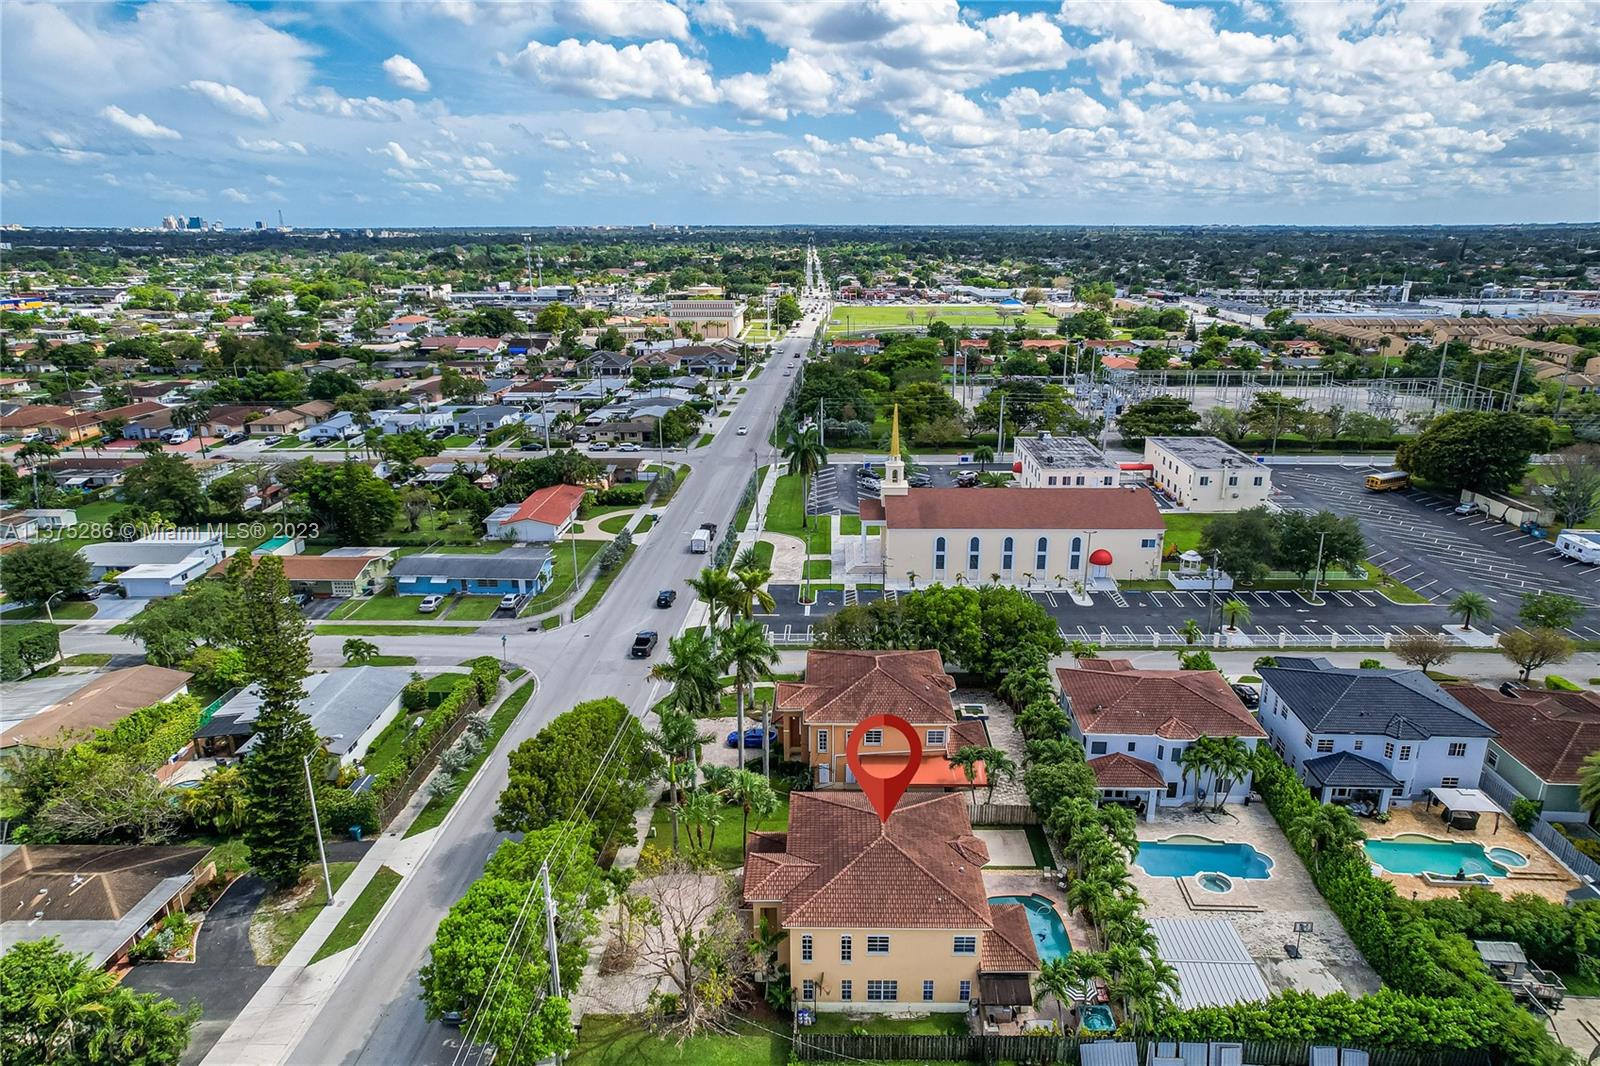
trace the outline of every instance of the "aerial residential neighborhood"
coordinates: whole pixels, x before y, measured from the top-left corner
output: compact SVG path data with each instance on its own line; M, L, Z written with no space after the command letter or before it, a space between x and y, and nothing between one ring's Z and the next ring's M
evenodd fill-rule
M804 1063L1120 1066L1572 1066L1600 1061L1600 236L1593 13L1580 4L782 4L679 2L308 4L296 0L74 5L0 4L0 901L0 1060L103 1066L763 1066Z

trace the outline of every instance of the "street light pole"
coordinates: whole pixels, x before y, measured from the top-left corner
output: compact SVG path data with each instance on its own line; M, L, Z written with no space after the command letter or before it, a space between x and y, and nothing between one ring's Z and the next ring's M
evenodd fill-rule
M303 755L303 764L306 783L311 804L313 819L313 829L317 842L321 866L323 872L327 902L331 904L333 900L333 892L318 811L309 763L310 753Z
M1319 545L1316 566L1313 577L1313 586L1311 598L1312 602L1316 603L1318 599L1318 587L1322 563L1326 531L1319 533Z
M1214 635L1215 629L1213 614L1215 607L1217 574L1219 554L1219 550L1212 550L1212 563L1210 575L1210 594L1207 607L1208 620L1207 625L1208 631Z

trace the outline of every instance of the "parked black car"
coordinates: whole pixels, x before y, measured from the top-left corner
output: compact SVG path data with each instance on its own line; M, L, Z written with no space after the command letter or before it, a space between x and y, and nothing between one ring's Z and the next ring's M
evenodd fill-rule
M1250 686L1236 683L1229 686L1246 708L1254 709L1259 706L1260 699L1258 691Z
M653 652L658 642L658 635L656 631L640 631L636 635L630 650L631 658L648 658Z
M659 591L655 601L656 607L664 609L672 607L676 598L676 590L664 589Z

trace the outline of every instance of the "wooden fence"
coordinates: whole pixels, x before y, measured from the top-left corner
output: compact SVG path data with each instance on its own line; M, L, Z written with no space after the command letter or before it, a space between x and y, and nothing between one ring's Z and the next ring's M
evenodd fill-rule
M968 803L969 820L973 826L1022 826L1039 824L1040 820L1031 805L1020 804Z
M1080 1046L1096 1042L1072 1036L900 1035L810 1034L801 1029L795 1033L791 1054L800 1061L876 1060L881 1061L919 1061L1025 1062L1074 1066L1080 1062ZM1489 1054L1477 1051L1421 1052L1389 1048L1369 1049L1369 1066L1491 1066ZM1242 1048L1241 1061L1249 1066L1308 1066L1313 1045L1299 1042L1246 1042L1233 1044ZM1149 1041L1133 1041L1140 1064L1147 1061Z
M410 773L393 787L387 796L379 798L378 821L380 830L386 828L407 805L417 789L433 770L442 754L460 737L470 716L481 707L475 691L465 700L463 710L456 718L435 740Z

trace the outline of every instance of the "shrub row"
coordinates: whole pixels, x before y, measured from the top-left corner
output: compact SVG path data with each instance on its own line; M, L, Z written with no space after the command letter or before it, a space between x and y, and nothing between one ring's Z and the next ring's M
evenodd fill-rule
M153 771L190 743L199 727L204 708L196 698L190 695L182 695L171 700L140 708L109 728L97 729L87 745L97 751L125 753L137 765Z
M491 656L483 656L472 660L471 672L460 680L438 704L427 712L421 725L408 736L402 747L400 758L376 777L372 791L383 797L416 769L437 739L455 724L458 719L490 701L497 689L500 675L499 661ZM407 698L404 694L401 701L404 708Z

